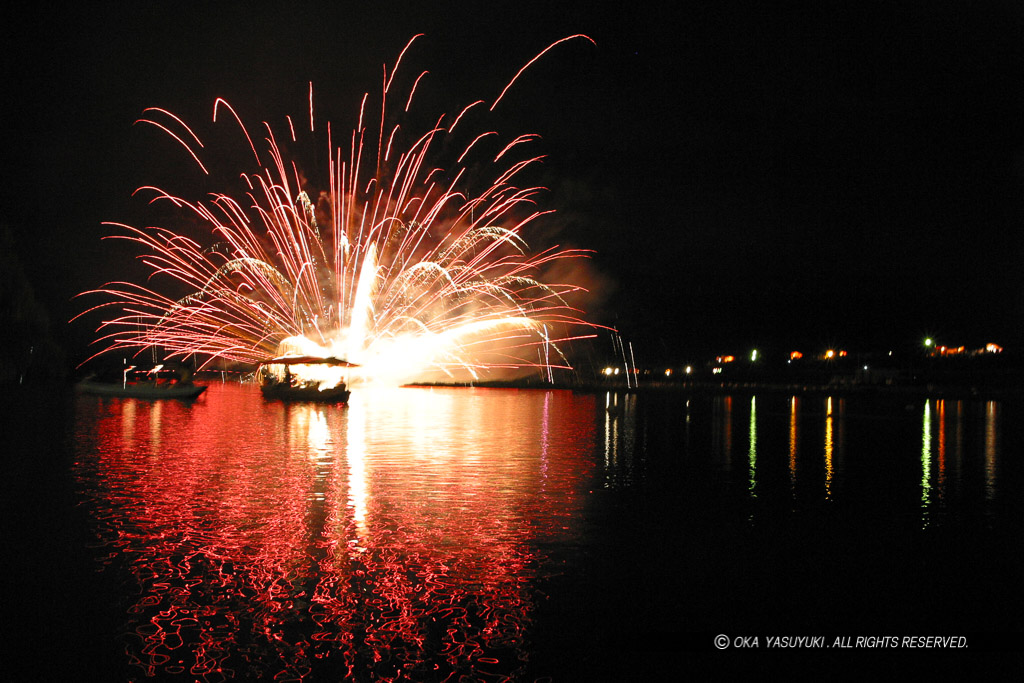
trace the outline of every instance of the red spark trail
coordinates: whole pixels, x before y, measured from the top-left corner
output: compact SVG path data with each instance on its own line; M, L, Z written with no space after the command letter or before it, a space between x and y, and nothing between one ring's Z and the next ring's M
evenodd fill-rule
M587 36L582 34L575 35L566 37L554 42L542 51L519 70L509 83L505 87L501 93L491 106L489 110L493 111L506 93L517 80L522 73L549 51L556 46L564 42L577 38L583 38L596 45L595 41Z

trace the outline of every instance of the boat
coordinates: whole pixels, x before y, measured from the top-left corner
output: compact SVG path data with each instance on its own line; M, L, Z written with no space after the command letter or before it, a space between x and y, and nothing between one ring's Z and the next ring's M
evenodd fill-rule
M206 390L207 386L191 382L192 370L178 363L163 363L148 368L137 366L126 366L116 374L108 373L104 375L91 374L77 383L75 388L78 393L114 397L149 399L194 399Z
M257 376L263 396L269 400L318 402L325 403L346 403L351 395L341 374L332 382L317 379L302 379L312 374L310 366L321 366L346 368L357 366L345 360L334 357L326 357L287 355L274 358L261 364L257 372ZM292 371L293 366L303 366Z

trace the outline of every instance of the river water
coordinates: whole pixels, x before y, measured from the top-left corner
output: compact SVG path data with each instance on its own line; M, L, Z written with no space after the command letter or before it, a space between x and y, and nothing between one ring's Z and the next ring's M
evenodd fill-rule
M795 635L969 635L976 651L1020 629L1021 420L1019 404L995 401L849 396L614 394L479 388L413 388L355 391L347 407L265 402L255 386L216 382L195 402L45 396L8 408L15 458L4 499L13 552L4 560L12 594L5 636L43 678L99 668L107 680L592 680L614 669L640 676L674 671L688 654L714 652L713 636Z

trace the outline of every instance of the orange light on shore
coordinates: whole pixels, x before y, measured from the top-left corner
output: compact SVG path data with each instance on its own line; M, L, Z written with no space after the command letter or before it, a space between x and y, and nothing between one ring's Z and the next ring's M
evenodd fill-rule
M800 359L803 357L803 353L799 351L792 351L790 354L790 360L795 360Z

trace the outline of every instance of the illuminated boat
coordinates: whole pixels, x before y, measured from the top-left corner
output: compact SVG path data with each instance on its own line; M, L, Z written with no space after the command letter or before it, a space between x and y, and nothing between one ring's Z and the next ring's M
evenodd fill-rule
M115 397L150 399L192 399L197 397L208 388L204 385L195 384L191 381L192 373L191 369L176 363L166 363L147 368L136 366L126 366L115 375L90 375L77 383L75 388L78 393Z
M351 393L347 388L345 369L356 366L340 358L290 355L271 359L261 364L256 374L263 395L266 399L288 401L307 401L337 403L346 403Z

